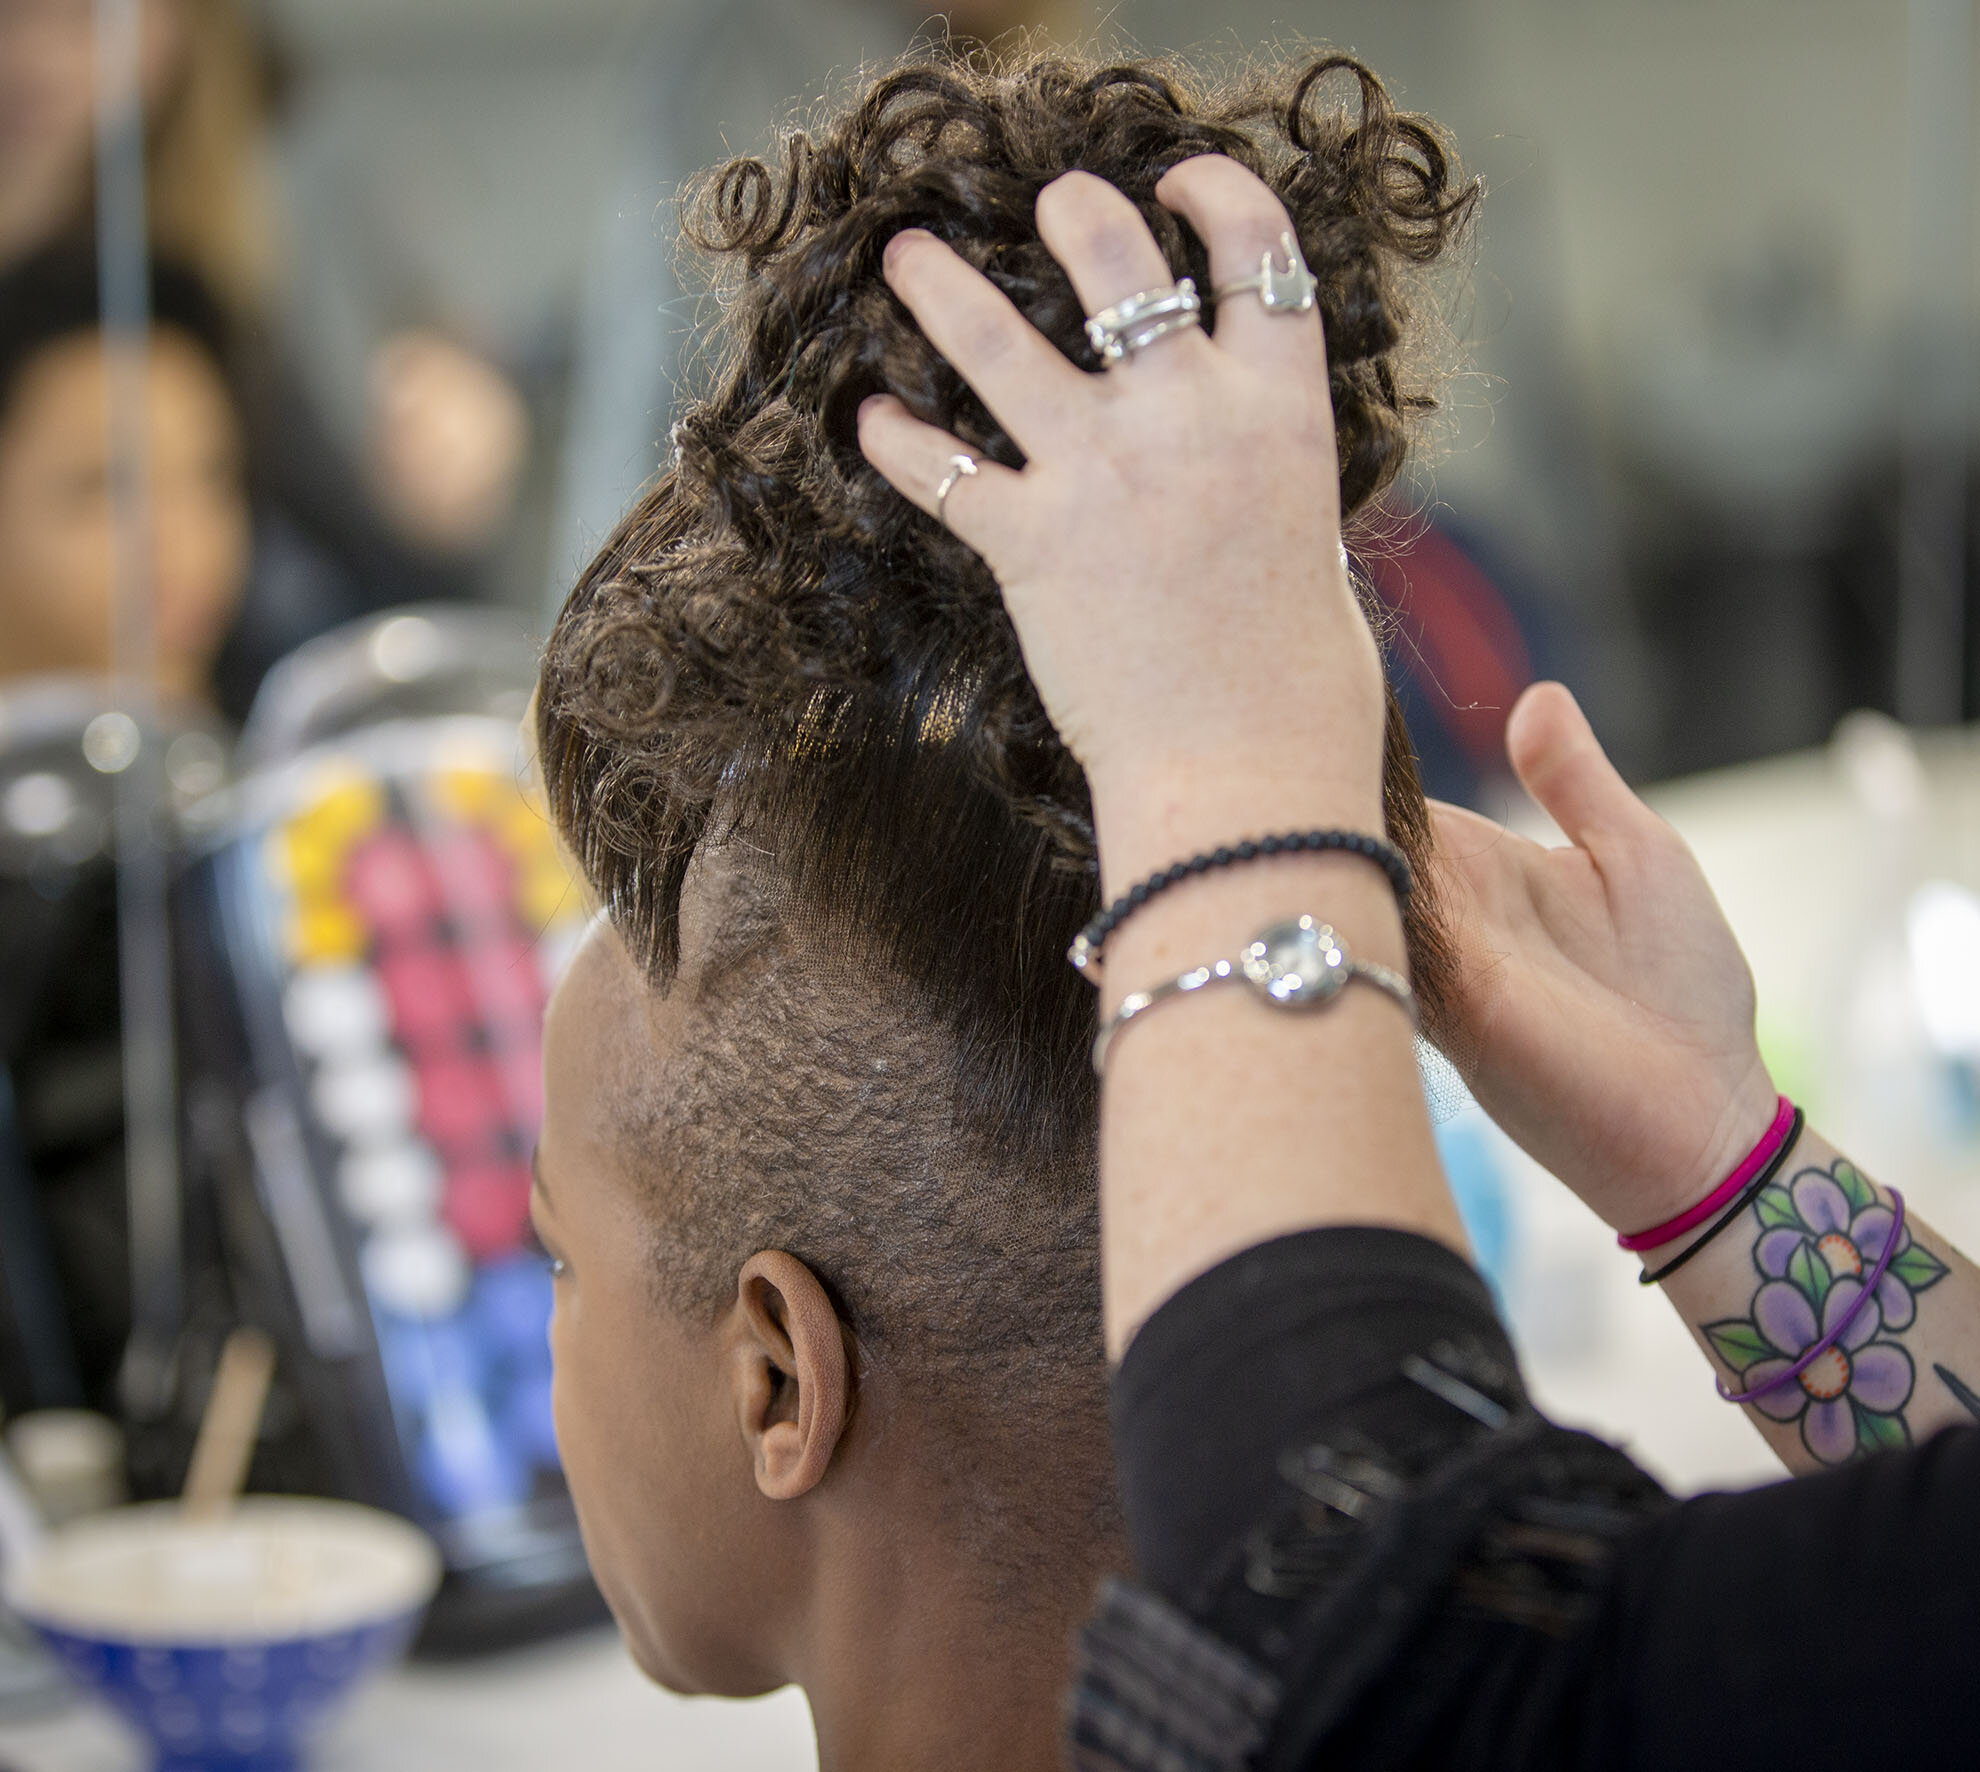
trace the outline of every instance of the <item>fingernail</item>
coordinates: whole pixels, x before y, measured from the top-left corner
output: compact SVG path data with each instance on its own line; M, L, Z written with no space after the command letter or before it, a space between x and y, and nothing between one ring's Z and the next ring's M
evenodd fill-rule
M911 242L927 237L925 230L914 228L901 231L890 239L884 251L883 257L885 266L890 270L895 267L901 254L905 251Z

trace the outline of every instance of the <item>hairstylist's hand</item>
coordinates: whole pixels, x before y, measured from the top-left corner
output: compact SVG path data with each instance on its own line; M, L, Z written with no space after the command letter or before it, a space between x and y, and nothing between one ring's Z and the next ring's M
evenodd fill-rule
M1507 723L1507 753L1522 783L1569 837L1572 847L1548 850L1454 806L1434 806L1440 852L1451 867L1449 908L1465 986L1450 1052L1483 1107L1510 1135L1618 1230L1641 1230L1690 1205L1731 1170L1766 1130L1778 1100L1755 1043L1755 992L1746 962L1694 858L1678 835L1635 796L1610 764L1572 696L1557 683L1528 689Z
M1379 831L1382 681L1376 646L1350 590L1341 549L1335 436L1319 312L1270 312L1249 292L1223 303L1214 335L1195 327L1153 342L1104 374L1082 373L986 279L928 232L904 231L888 247L886 279L934 343L982 397L1027 456L1022 472L988 462L955 484L940 515L995 571L1045 707L1092 782L1109 874L1166 863L1192 835L1175 825L1142 841L1108 842L1109 807L1218 799L1218 820L1193 835L1215 841L1321 816ZM1126 196L1095 176L1072 172L1040 193L1037 225L1090 313L1175 280L1150 232ZM1217 284L1253 275L1290 224L1281 204L1263 183L1230 159L1209 155L1176 166L1157 187L1157 199L1186 218L1207 244ZM860 411L861 448L893 485L928 512L962 443L912 416L896 397L874 396Z
M862 406L861 447L888 480L977 549L995 573L1047 712L1088 774L1106 896L1154 868L1242 836L1331 824L1380 831L1383 695L1377 647L1351 592L1339 537L1338 460L1319 311L1269 311L1252 292L1222 302L1214 337L1195 327L1158 339L1106 373L1083 373L961 258L923 232L891 241L886 277L933 343L983 398L1026 456L1021 472L990 463L955 483L942 513L935 496L961 444L884 396ZM1340 1222L1387 1224L1461 1243L1462 1233L1437 1164L1403 1014L1374 989L1348 993L1324 1016L1281 1018L1227 991L1150 1022L1109 1058L1100 1137L1103 1308L1110 1353L1178 1286L1228 1256L1278 1236ZM1364 959L1395 968L1406 959L1401 921L1386 880L1353 857L1299 855L1224 872L1152 902L1109 939L1100 1008L1199 965L1290 913L1323 911ZM1126 196L1092 175L1071 173L1040 192L1038 228L1090 314L1174 280L1150 232ZM1254 276L1290 226L1282 205L1262 182L1227 158L1205 155L1171 169L1155 191L1207 244L1215 286ZM1323 1067L1332 1090L1309 1087Z

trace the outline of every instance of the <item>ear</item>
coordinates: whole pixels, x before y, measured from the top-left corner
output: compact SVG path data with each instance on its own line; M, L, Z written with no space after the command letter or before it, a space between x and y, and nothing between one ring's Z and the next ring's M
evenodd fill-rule
M806 1494L823 1479L849 1422L851 1402L851 1364L840 1319L823 1285L805 1263L782 1251L762 1251L750 1257L739 1271L732 1361L738 1425L752 1453L757 1487L770 1500L792 1500Z

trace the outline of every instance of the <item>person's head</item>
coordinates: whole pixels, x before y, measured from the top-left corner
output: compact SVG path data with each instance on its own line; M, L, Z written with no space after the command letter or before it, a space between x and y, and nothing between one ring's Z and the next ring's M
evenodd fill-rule
M141 52L139 79L147 126L147 193L151 236L167 254L190 263L229 300L243 305L259 294L269 269L270 240L257 140L273 84L269 63L237 0L140 0ZM0 264L83 227L91 206L96 57L94 0L0 0Z
M108 391L109 359L100 322L95 261L88 253L56 250L0 274L0 676L108 671L112 660L116 539ZM160 263L152 271L153 329L146 363L148 555L161 689L180 697L204 696L208 672L245 585L249 555L249 522L239 410L229 376L228 330L216 303L189 273Z
M557 1301L558 1428L595 1566L643 1664L672 1683L735 1691L800 1673L769 1620L821 1577L818 1545L861 1533L877 1547L912 1504L950 1521L943 1567L1004 1588L1055 1639L1113 1548L1098 1301L1093 993L1062 956L1097 901L1094 837L1084 780L1038 706L995 584L977 556L894 493L859 455L853 417L866 395L887 389L980 454L1015 463L1011 440L920 335L881 278L882 248L903 227L929 228L986 272L1065 353L1097 372L1072 289L1037 237L1033 203L1045 183L1077 166L1133 196L1177 271L1206 280L1204 249L1151 195L1167 167L1207 150L1240 157L1283 195L1321 288L1349 517L1394 478L1431 391L1416 351L1415 282L1460 231L1474 199L1431 124L1396 112L1371 74L1338 58L1213 86L1144 63L1110 68L1048 56L993 72L915 65L881 78L853 111L786 141L779 167L739 159L710 176L689 209L689 238L734 267L709 396L681 414L672 463L611 538L566 604L544 659L536 729L552 813L605 915L557 998L548 1027L543 1232L570 1265ZM1386 781L1390 836L1424 864L1427 818L1404 731L1392 718ZM1417 985L1433 1015L1447 983L1428 866L1409 926Z

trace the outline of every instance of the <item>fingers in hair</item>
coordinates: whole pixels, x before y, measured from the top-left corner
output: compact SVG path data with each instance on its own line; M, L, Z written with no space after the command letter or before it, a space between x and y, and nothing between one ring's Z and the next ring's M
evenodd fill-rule
M1091 399L1090 380L1052 345L988 279L932 234L913 228L896 235L885 248L884 273L890 288L908 308L929 340L976 392L1028 457L1043 443L1062 434Z
M1285 243L1294 226L1280 198L1257 175L1227 156L1207 153L1176 164L1155 187L1157 200L1187 221L1204 243L1210 255L1213 289L1257 278L1268 253L1274 266L1284 271L1288 258ZM1266 308L1256 291L1240 289L1216 303L1215 343L1249 357L1301 370L1323 386L1326 374L1325 345L1317 306L1306 310Z
M1007 510L1009 497L1020 477L1014 470L976 455L951 433L915 418L896 396L885 394L871 396L860 405L857 422L860 446L868 461L901 493L925 512L946 522L959 538L982 551L980 540L993 526L997 512ZM977 463L975 474L958 474L945 502L937 497L958 456L966 456Z
M1092 174L1076 170L1062 175L1040 191L1035 210L1041 239L1066 272L1089 316L1143 292L1165 289L1177 280L1136 206L1115 186ZM1188 350L1202 348L1201 331L1193 330L1156 341L1134 356L1135 364L1181 361Z

